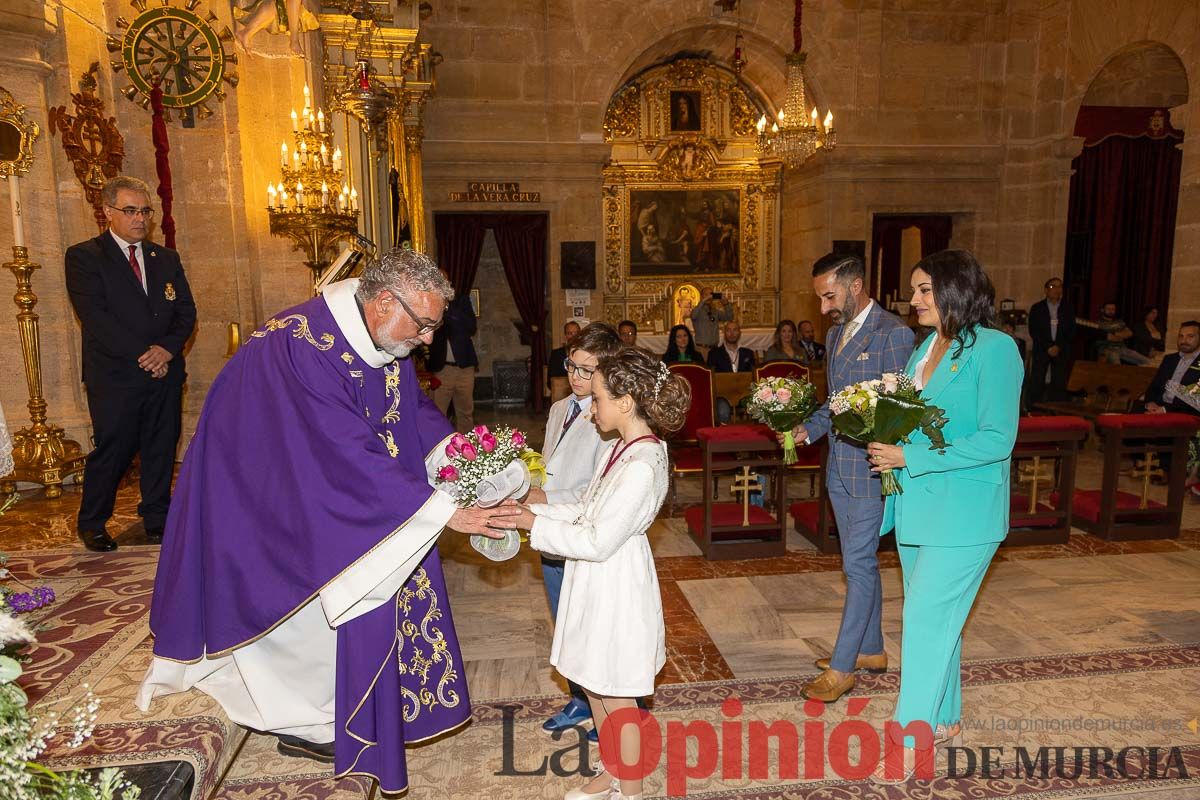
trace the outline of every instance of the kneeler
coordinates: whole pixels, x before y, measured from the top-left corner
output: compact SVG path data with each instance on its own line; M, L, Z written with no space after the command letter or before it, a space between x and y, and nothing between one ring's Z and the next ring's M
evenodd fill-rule
M1094 535L1110 540L1177 538L1179 534L1185 495L1186 463L1188 441L1200 427L1200 417L1170 413L1166 414L1127 414L1101 415L1096 420L1096 428L1102 438L1103 474L1100 490L1076 490L1072 517L1074 525ZM1133 458L1133 468L1129 476L1134 482L1134 492L1121 491L1119 487L1119 471L1127 458ZM1151 481L1157 477L1167 481L1167 499L1165 504L1150 498ZM1167 456L1169 468L1165 469L1163 456Z
M1059 544L1068 542L1075 494L1074 487L1078 455L1081 445L1093 428L1084 418L1069 416L1039 416L1021 418L1012 460L1013 468L1010 513L1010 530L1004 546Z

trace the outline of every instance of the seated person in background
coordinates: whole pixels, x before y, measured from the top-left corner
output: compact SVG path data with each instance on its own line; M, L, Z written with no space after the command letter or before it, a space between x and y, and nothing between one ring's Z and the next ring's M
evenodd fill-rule
M724 342L708 352L707 366L715 372L723 373L738 372L752 372L755 367L755 358L753 352L749 349L738 345L741 333L739 324L735 321L728 321L724 327ZM719 424L728 423L732 417L732 407L725 398L717 397L716 402L717 420Z
M1129 346L1137 352L1148 357L1153 357L1154 351L1165 352L1165 338L1162 332L1157 328L1156 323L1159 313L1156 307L1150 306L1145 309L1141 320L1134 324L1132 330L1133 335Z
M618 325L618 334L621 341L624 346L633 347L637 347L637 341L638 331L636 323L630 320L622 320Z
M798 340L797 328L791 320L783 319L777 325L773 343L767 350L764 357L766 361L779 360L787 360L803 362L807 362L807 354Z
M1175 393L1168 387L1168 383L1177 383L1183 386L1195 385L1200 379L1200 321L1193 320L1182 323L1178 336L1178 352L1168 355L1164 358L1144 396L1146 413L1181 413L1200 415L1200 411L1178 399Z
M553 397L553 379L562 377L564 384L567 378L565 363L570 342L580 332L581 328L577 322L569 321L563 326L563 346L552 350L549 355L547 366L547 379L550 384L547 388Z
M1097 324L1103 337L1096 348L1099 360L1113 365L1128 364L1145 366L1150 363L1149 359L1127 346L1126 342L1133 337L1133 333L1122 319L1117 316L1117 307L1115 303L1110 302L1103 304Z
M696 348L691 332L686 326L681 324L673 327L670 332L667 348L662 358L665 363L693 363L702 364L703 360Z
M808 320L802 320L799 325L800 345L804 352L804 361L812 366L822 363L825 357L825 345L815 340L815 328L812 322Z

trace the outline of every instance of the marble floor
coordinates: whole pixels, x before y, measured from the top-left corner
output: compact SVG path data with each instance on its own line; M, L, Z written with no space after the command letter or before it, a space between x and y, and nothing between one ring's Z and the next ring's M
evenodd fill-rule
M964 644L964 715L970 748L1055 746L1121 746L1132 744L1178 747L1189 774L1165 780L932 781L917 791L875 789L860 781L821 779L789 781L778 775L763 781L706 777L689 783L689 796L710 798L885 797L1093 797L1200 798L1200 542L1200 503L1189 501L1179 539L1115 544L1076 531L1065 545L1003 549L998 553L967 625ZM838 557L819 553L801 536L790 533L786 556L750 561L710 562L703 558L681 519L663 514L650 531L663 593L668 659L660 678L654 712L667 720L719 719L720 697L738 696L765 718L804 719L796 689L834 645L845 588ZM502 565L487 561L468 547L464 537L447 534L440 544L476 720L465 732L410 753L411 797L560 797L577 778L506 776L501 768L504 735L538 758L562 747L540 733L539 722L563 700L564 683L547 662L553 631L536 554L527 550ZM274 797L362 798L367 788L355 780L336 782L318 768L273 756L270 738L250 735L214 796L240 800ZM0 520L0 551L33 552L82 549L72 536L79 489L71 488L53 502L31 494ZM844 700L825 709L823 719L832 726L855 715L881 723L893 708L900 658L902 591L895 554L881 554L885 598L883 627L892 672L863 678L853 695L872 700L868 712ZM111 528L124 546L141 551L135 487L125 486ZM482 408L476 416L529 427L535 441L540 431L523 410L495 415ZM1099 455L1089 450L1082 460L1077 486L1098 486ZM1047 734L1041 720L1090 719L1091 728ZM663 797L670 790L660 769L648 782L648 793ZM515 732L502 733L504 708L517 708ZM684 502L697 500L698 480L680 487ZM808 495L808 482L799 479L789 488L792 499Z

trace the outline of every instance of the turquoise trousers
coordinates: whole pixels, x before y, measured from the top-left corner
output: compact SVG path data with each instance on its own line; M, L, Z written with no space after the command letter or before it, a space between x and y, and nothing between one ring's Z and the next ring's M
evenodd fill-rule
M904 591L900 689L894 719L902 725L921 720L933 727L958 723L961 719L961 679L960 670L962 631L980 586L999 544L994 542L979 545L952 547L900 544L898 548L902 568ZM914 740L909 736L905 746L913 746Z

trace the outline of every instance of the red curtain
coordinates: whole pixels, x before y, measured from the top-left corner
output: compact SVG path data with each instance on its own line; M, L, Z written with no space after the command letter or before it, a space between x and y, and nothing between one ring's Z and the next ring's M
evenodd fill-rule
M902 231L915 226L921 233L921 258L948 248L952 232L952 217L947 215L876 215L873 219L872 246L872 276L879 276L878 291L881 302L892 295L905 299L909 297L909 283L906 275L901 275L901 247Z
M456 295L470 291L473 286L480 258L487 225L482 215L436 214L434 222L438 265L447 272Z
M164 237L164 244L171 249L176 249L176 227L172 212L173 196L172 177L169 159L169 142L162 99L163 92L159 84L155 82L150 97L152 108L152 140L155 152L156 171L159 182L157 192L161 200L161 227Z
M1081 316L1094 317L1104 302L1116 302L1122 318L1132 325L1146 306L1157 306L1163 319L1167 311L1181 164L1180 140L1167 121L1165 133L1130 136L1120 131L1089 146L1074 160L1069 199L1068 236L1090 245L1090 264L1082 264L1074 274L1078 284L1070 288Z
M506 276L531 346L530 371L530 384L534 410L541 413L544 404L541 375L546 359L544 330L546 317L547 217L543 214L530 215L495 215L490 220Z

